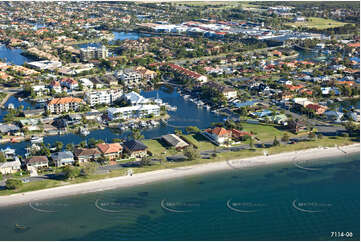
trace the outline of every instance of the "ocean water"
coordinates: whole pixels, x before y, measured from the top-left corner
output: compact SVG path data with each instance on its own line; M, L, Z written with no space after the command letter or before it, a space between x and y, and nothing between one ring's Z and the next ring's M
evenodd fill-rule
M274 165L258 168L238 169L235 165L232 170L187 177L127 188L118 189L30 203L25 205L0 208L0 240L172 240L342 240L359 240L360 236L360 172L360 153L336 158L311 161L296 160L297 164L291 163ZM332 238L330 232L344 232L344 237ZM25 226L17 229L16 224Z

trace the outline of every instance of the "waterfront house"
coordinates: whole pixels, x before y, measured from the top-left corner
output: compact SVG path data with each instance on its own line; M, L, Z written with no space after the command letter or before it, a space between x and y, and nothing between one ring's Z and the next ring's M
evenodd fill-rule
M65 97L63 98L55 98L50 101L47 105L47 109L50 113L54 113L58 114L63 112L76 111L77 111L80 106L80 105L84 103L82 99L78 98L70 97Z
M154 116L159 116L160 114L160 107L157 105L138 105L134 106L117 108L109 108L107 111L107 115L110 120L123 119L129 119L134 118L132 119L146 117L153 115Z
M96 148L75 148L74 151L74 155L76 159L79 163L82 163L96 160L97 158L101 157L101 152Z
M47 157L45 156L33 156L27 159L26 158L25 164L28 170L30 170L29 166L30 167L33 167L37 168L44 167L48 167L49 165L49 161Z
M37 116L39 116L43 114L44 113L44 109L30 109L28 110L24 110L23 113L26 118Z
M232 135L232 131L230 130L228 130L222 127L215 127L217 128L210 129L210 128L205 130L205 132L202 132L203 136L204 136L212 142L218 145L222 145L226 143L231 141Z
M8 147L9 148L3 149L0 152L4 155L5 159L5 162L0 162L0 173L3 174L11 174L21 170L21 163L18 157L16 156L15 149L12 149Z
M56 167L62 167L60 166L70 165L74 164L74 156L72 152L70 151L61 151L63 152L58 152L51 155L51 157Z
M114 160L120 157L121 157L122 151L123 151L123 147L119 144L121 143L113 143L105 144L107 143L96 144L97 149L99 150L102 155L110 160Z
M42 96L47 94L49 90L49 89L44 86L46 85L35 85L31 87L31 88L33 92L36 96Z
M13 124L0 124L0 133L5 134L9 134L7 135L18 133L20 129L17 125Z
M148 147L140 141L136 140L129 140L123 143L124 150L130 157L135 158L141 158L146 156L147 154L147 149Z
M187 143L179 137L177 135L173 134L167 134L169 135L164 135L161 137L166 143L172 147L176 148L178 150L182 149L190 145Z
M135 105L141 105L148 104L152 101L151 100L146 98L142 96L136 92L133 91L129 93L123 95L122 98L123 99L129 103L129 104L134 106Z
M7 174L11 174L21 170L21 163L19 159L16 159L12 161L8 161L0 163L0 173L4 175Z

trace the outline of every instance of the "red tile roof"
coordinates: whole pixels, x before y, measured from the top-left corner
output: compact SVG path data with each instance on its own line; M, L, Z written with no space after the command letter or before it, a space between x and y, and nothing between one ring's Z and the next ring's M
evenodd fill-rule
M113 143L109 144L103 143L101 144L97 144L97 148L103 153L105 154L116 153L120 152L123 148L119 143Z
M49 105L61 104L72 103L81 103L83 100L79 98L69 97L65 97L63 98L55 98L51 100L48 104Z
M207 129L206 132L219 136L228 136L233 132L222 127L217 127L213 129Z

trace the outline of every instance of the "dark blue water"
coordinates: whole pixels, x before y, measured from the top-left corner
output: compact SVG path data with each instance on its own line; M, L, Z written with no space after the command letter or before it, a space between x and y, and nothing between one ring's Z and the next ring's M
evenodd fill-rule
M210 112L203 108L199 108L193 103L185 100L177 93L175 89L168 89L162 88L158 90L147 92L144 91L140 93L146 97L157 97L157 92L159 97L159 98L173 106L177 106L177 111L168 111L168 113L171 117L169 120L169 125L163 125L150 129L143 130L142 133L146 139L154 138L166 134L172 133L176 127L184 131L187 126L197 126L202 129L209 127L212 122L218 122L223 121L224 116ZM44 143L54 144L56 141L60 141L65 144L70 143L77 144L84 140L89 140L90 138L101 139L107 142L111 142L113 138L125 138L129 135L129 131L123 133L117 130L107 128L103 130L95 130L85 137L78 134L71 134L51 136L44 137ZM22 155L26 153L25 148L30 145L30 142L23 142L19 143L9 143L0 145L0 149L8 147L16 149L17 154ZM20 105L31 106L30 104L19 103L15 97L11 97L8 103L13 102L16 107ZM0 118L6 112L4 109L0 113Z
M15 108L20 108L18 107L23 106L25 111L27 109L32 109L36 108L36 105L34 105L28 102L23 100L21 101L18 100L15 96L11 96L5 104L5 108L11 103L13 104ZM1 109L0 110L0 122L2 122L5 115L8 113L7 109Z
M22 65L25 63L23 62L28 62L32 61L32 60L20 54L24 51L18 48L9 48L4 45L0 45L0 59L3 59L0 61L10 63L17 65Z
M139 186L45 201L29 204L0 209L0 232L2 240L173 240L333 240L330 232L352 232L352 238L343 237L335 240L359 240L360 232L360 161L359 154L315 161L320 169L316 171L302 170L291 163L244 170L235 169L230 171L187 177ZM26 231L15 231L15 223L27 226ZM297 207L307 211L298 210Z

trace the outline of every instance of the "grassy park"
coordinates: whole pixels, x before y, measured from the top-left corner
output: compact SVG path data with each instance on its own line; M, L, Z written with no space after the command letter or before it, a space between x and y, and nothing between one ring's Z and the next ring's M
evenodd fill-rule
M306 21L304 22L290 22L285 25L287 25L293 27L297 27L314 28L322 30L323 29L333 28L343 26L347 24L348 23L342 22L340 22L335 20L322 18L314 17L309 17L311 18L306 18Z

